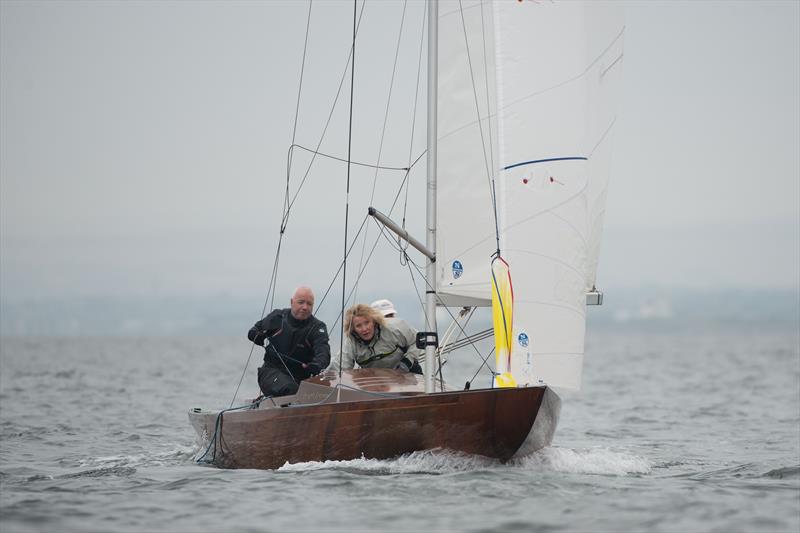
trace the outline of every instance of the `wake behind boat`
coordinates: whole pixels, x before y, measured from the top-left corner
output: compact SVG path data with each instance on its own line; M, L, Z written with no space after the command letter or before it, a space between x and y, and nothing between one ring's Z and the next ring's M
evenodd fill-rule
M228 410L191 410L188 418L206 446L203 459L224 468L276 468L294 462L392 457L420 450L442 448L505 460L551 444L562 403L552 387L577 390L581 381L587 305L603 303L595 281L610 163L611 140L615 121L614 98L621 75L623 24L618 4L599 2L430 1L427 5L428 83L426 238L423 244L390 219L393 206L368 211L386 230L397 234L396 244L407 263L416 265L405 249L413 246L425 259L425 325L415 344L425 350L424 377L391 369L359 368L327 372L304 380L294 395L268 398ZM480 363L492 376L490 388L456 390L443 377L446 352L492 335L495 348ZM491 308L493 328L470 335L465 328L476 308ZM440 338L436 323L436 308L447 310L454 323ZM355 2L351 59L358 43ZM347 294L346 275L342 273L343 294ZM451 307L462 309L457 317L447 309ZM393 169L410 172L414 164ZM494 368L485 362L494 353Z

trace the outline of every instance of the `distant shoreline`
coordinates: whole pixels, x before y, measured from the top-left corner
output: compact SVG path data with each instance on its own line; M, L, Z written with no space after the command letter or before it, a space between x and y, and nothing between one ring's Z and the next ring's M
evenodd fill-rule
M0 302L0 336L78 336L177 336L181 335L240 336L258 319L263 305L261 297L246 298L231 296L208 295L150 298L63 298L48 300ZM742 327L792 329L800 332L800 290L792 289L657 289L622 289L607 291L603 306L588 308L588 331L623 329L657 331ZM414 295L401 296L389 295L412 323L423 321ZM320 318L331 323L337 320L338 309L331 303L323 309ZM472 327L479 327L483 318L477 314Z

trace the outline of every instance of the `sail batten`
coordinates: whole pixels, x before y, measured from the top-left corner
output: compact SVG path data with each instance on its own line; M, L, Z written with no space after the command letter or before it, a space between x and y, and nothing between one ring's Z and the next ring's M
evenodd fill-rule
M553 157L549 158L524 161L517 163L512 164L503 168L503 170L509 170L517 167L535 164L545 163L552 162L560 161L583 160L587 160L587 157L579 156L570 156L566 157Z

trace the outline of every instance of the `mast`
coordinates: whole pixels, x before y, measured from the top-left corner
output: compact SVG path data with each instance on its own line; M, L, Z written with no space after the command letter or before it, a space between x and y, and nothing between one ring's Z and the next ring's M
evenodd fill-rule
M437 72L438 50L438 0L428 0L428 56L427 75L428 79L427 98L427 172L426 246L435 256L436 250L436 180L437 158L437 89L438 77ZM434 392L433 382L436 332L436 270L435 259L426 256L426 338L424 370L425 386L425 392L430 393Z

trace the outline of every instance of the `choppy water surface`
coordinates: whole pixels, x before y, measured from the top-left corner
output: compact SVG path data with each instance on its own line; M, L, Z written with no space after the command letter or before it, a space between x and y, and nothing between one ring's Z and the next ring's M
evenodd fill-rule
M800 351L797 331L749 331L734 327L698 332L633 331L621 328L589 332L582 394L563 397L562 416L553 446L509 464L442 451L421 452L391 460L363 460L287 465L276 471L227 471L194 464L200 449L185 414L191 406L228 407L250 349L242 339L2 339L0 365L0 529L5 533L20 531L351 531L355 530L556 531L798 531L800 527ZM454 384L469 375L474 360L450 362ZM255 353L240 397L255 396L255 367L260 355Z

